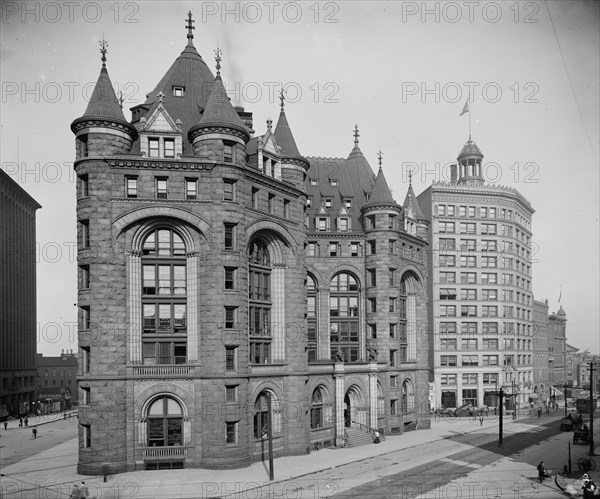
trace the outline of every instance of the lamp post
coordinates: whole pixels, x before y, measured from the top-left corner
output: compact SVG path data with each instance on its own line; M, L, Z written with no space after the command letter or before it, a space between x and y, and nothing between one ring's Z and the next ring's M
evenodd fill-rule
M590 361L590 389L589 416L590 420L589 435L589 455L593 456L595 451L594 436L594 411L595 407L594 400L594 378L593 374L594 370L594 363Z
M501 385L499 390L492 392L494 395L498 396L499 400L499 429L498 446L502 448L503 442L503 409L505 393Z

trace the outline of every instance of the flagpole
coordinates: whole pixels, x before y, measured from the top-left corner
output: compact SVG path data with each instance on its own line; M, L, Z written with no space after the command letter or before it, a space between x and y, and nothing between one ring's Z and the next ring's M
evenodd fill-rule
M469 141L471 141L471 115L472 113L470 99L470 90L469 93L468 99L469 105Z

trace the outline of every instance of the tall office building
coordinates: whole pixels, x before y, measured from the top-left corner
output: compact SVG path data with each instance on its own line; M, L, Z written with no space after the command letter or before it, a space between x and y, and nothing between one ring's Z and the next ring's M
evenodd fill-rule
M325 160L305 157L299 152L282 100L277 126L268 119L264 135L254 136L252 113L230 104L221 75L218 52L215 77L194 46L190 14L186 47L144 101L133 109L131 122L126 119L111 84L102 47L102 68L87 110L70 125L76 137L79 340L79 473L99 474L108 462L112 471L185 467L234 468L262 459L267 438L271 432L275 456L303 454L329 446L353 445L378 429L387 435L427 426L427 337L418 337L418 324L426 327L426 222L413 217L415 198L410 191L405 209L393 200L381 168L376 178L357 144L348 158L331 160L340 168L331 179L322 167Z
M25 414L35 409L36 371L36 246L35 220L36 212L41 206L0 168L0 346L0 418Z
M474 141L469 138L457 157L457 164L451 166L451 182L435 182L418 197L419 204L431 224L429 233L430 309L434 331L432 346L435 400L435 406L457 408L469 404L474 407L497 406L496 391L502 386L507 396L506 407L510 409L515 402L522 404L529 402L529 394L533 392L533 343L532 312L533 306L531 264L531 221L534 211L530 203L515 189L487 184L484 179L482 165L483 155Z

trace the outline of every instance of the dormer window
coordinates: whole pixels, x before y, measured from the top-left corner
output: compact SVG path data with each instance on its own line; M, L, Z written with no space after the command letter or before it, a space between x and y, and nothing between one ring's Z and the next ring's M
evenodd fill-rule
M338 186L338 180L336 179L330 179L330 185L333 186Z
M151 157L159 157L159 139L157 138L149 138L148 141L148 156Z
M310 184L313 185L318 185L319 183L318 179L312 178L310 180Z
M310 208L312 204L312 198L310 197L309 196L306 200L306 207L309 207Z
M184 87L182 86L173 86L172 91L173 89L173 96L176 97L183 97L184 95Z
M350 199L346 199L345 201L345 205L346 209L350 209L352 206L352 200Z
M325 207L327 208L331 208L332 203L332 199L330 198L325 198Z

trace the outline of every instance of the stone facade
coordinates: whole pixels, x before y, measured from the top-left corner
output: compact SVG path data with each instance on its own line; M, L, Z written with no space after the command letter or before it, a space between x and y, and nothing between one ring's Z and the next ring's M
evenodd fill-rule
M275 456L306 454L323 446L346 445L347 428L391 434L429 425L427 364L428 344L425 239L405 230L404 209L385 196L367 162L349 162L355 190L352 231L330 222L326 231L313 231L316 216L307 209L307 198L316 199L317 193L311 191L312 162L299 154L282 106L277 128L253 138L252 115L225 100L220 74L212 81L195 81L210 72L194 47L189 33L189 43L165 80L144 105L135 108L131 124L126 121L114 95L96 91L84 115L72 123L78 147L76 151L79 288L79 473L96 474L107 465L113 473L130 470L185 467L236 468L264 458L269 432ZM320 258L308 253L308 240L324 245L338 244L341 253ZM343 328L352 328L347 357L336 354ZM354 299L343 320L330 298ZM96 88L108 89L108 73L104 64ZM188 91L196 85L213 88L209 95ZM379 276L380 284L368 280L372 270ZM179 68L180 64L198 69L197 74ZM346 203L340 190L334 204ZM363 251L373 243L380 251Z

